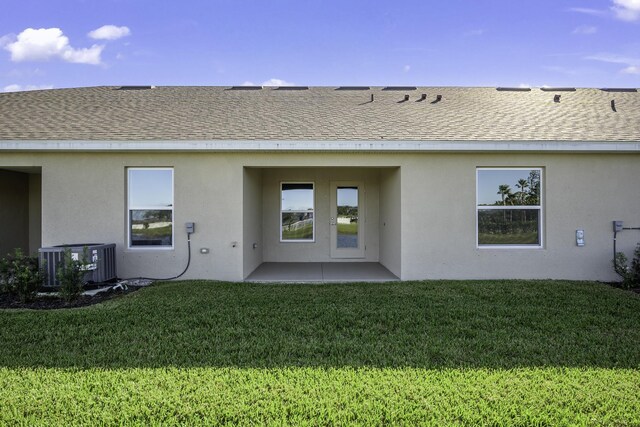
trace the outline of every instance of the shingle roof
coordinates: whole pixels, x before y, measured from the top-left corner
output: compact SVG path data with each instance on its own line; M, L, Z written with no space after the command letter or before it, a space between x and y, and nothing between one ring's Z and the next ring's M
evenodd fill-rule
M312 87L305 90L286 90L270 88L255 90L237 90L227 87L158 87L146 90L120 90L116 87L90 87L0 94L0 140L309 140L514 141L640 141L640 93L582 89L563 91L533 89L529 91L503 91L492 88L427 87L386 90L381 88L337 90L333 87ZM554 102L554 95L561 95L560 102ZM426 94L426 99L420 101L421 94ZM435 103L437 94L443 97Z

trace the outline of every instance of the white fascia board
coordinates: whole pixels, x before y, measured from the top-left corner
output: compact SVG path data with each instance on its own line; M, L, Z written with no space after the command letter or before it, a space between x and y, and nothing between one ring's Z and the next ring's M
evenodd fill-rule
M370 141L313 141L241 140L189 141L100 141L9 140L11 141L0 141L0 151L41 152L75 151L82 152L246 152L274 151L279 152L583 152L606 153L640 153L640 142L568 141L394 141L390 140Z

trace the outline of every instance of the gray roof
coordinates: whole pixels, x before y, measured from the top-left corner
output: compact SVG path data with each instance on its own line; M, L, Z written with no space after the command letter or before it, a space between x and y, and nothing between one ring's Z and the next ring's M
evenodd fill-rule
M640 141L640 93L597 89L508 91L491 88L432 87L386 89L381 87L340 90L334 87L312 87L300 90L293 88L267 88L248 90L226 87L156 87L144 90L122 90L118 87L91 87L0 94L0 140L111 140L115 141L174 140L329 140L492 141ZM554 102L554 95L560 95L560 102ZM443 98L435 103L438 94ZM615 112L610 101L615 101Z

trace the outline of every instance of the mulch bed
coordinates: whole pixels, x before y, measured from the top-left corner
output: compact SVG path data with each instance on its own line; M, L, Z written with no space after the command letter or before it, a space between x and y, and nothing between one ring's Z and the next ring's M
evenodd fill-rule
M138 286L128 285L128 289L124 290L116 290L110 289L99 293L93 296L82 295L76 301L70 302L66 302L61 298L54 294L48 295L38 295L33 301L27 302L22 302L15 296L7 294L0 294L0 309L29 309L44 310L53 309L74 308L88 306L96 304L127 294L134 292L145 286Z

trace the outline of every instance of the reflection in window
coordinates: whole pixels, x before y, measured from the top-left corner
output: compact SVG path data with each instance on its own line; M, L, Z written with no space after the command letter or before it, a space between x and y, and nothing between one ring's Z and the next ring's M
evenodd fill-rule
M148 246L173 247L173 170L156 168L129 168L128 173L129 247L141 247Z
M281 241L314 241L314 183L281 183L281 207L280 211L281 221L280 225L281 235Z
M358 248L358 187L337 187L337 248Z
M541 218L541 168L527 168L497 169L485 168L477 170L477 242L479 246L541 246L542 227Z

